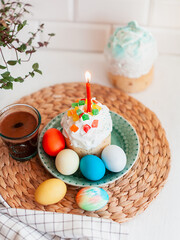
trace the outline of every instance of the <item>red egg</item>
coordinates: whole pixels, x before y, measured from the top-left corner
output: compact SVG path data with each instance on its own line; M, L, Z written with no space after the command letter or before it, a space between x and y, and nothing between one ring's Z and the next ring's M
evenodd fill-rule
M42 144L44 150L48 155L52 156L56 156L59 152L65 148L65 140L62 134L58 129L54 128L49 128L45 133L43 137Z

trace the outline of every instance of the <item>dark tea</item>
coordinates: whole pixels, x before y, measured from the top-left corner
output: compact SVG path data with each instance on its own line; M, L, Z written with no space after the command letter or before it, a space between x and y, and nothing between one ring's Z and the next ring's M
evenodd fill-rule
M31 107L27 105L22 105L17 104L15 108L15 109L8 111L3 112L0 117L0 132L1 136L8 147L10 155L15 159L21 161L25 161L31 158L36 155L37 151L38 131L38 130L40 123L40 116L39 112L35 109L36 111ZM30 107L27 112L27 107L29 108Z

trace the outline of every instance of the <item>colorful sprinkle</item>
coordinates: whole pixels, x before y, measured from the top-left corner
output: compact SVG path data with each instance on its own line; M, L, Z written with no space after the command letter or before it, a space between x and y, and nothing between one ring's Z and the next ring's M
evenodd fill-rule
M73 117L73 121L78 121L79 120L79 116L76 114L74 114Z
M83 121L89 120L90 119L88 114L83 114L82 117Z
M93 99L92 102L95 104L99 103L97 101Z
M98 126L98 124L99 120L93 120L92 125L91 124L92 128L97 128Z
M98 105L96 105L96 108L100 111L102 108Z
M73 103L70 105L74 108L79 105L78 104L77 102Z
M80 100L79 102L79 106L85 105L85 100Z
M98 115L99 114L99 110L97 109L92 109L93 116L94 115Z
M74 132L78 131L79 128L74 124L70 127L70 129L73 133Z
M72 114L70 109L67 113L67 116L71 116Z
M77 109L76 111L77 115L80 115L84 112L80 109Z
M100 112L101 108L99 105L95 104L91 107L94 109L98 109Z
M67 114L69 116L71 116L75 114L76 113L74 109L72 109L68 111Z
M83 130L87 133L89 130L90 129L92 128L87 124L83 126Z
M85 114L83 113L79 115L79 119L80 118Z
M87 113L87 107L85 105L83 109L85 113L86 111Z

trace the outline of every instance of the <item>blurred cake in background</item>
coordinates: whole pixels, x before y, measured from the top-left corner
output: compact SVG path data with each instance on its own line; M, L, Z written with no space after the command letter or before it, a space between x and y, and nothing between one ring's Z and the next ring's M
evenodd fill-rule
M108 68L108 76L111 81L113 85L126 92L132 93L144 90L151 82L153 78L154 72L154 63L157 56L157 47L156 42L154 38L151 33L144 28L139 26L135 21L131 21L133 22L129 22L127 26L117 28L112 36L111 36L105 49L105 55L107 60Z

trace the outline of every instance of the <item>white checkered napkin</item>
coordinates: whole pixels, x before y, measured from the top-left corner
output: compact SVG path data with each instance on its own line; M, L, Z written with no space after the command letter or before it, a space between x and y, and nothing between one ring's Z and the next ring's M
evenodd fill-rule
M56 240L63 239L95 240L123 240L127 239L128 235L124 228L125 228L126 224L119 224L110 220L103 219L69 214L64 214L52 212L37 211L31 210L11 208L4 200L0 195L0 240L43 240L52 239Z

